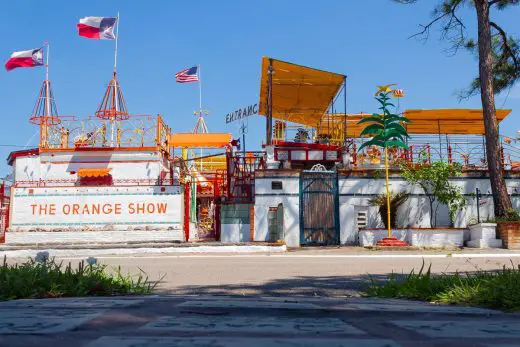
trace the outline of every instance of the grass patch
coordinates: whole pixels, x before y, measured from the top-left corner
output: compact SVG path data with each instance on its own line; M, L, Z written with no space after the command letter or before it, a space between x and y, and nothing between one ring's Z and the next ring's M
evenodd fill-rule
M122 273L120 267L114 269L113 273L109 272L106 265L97 264L95 259L91 258L81 262L74 269L70 263L66 266L46 257L32 259L22 264L9 265L5 256L3 264L0 268L0 300L7 300L29 298L45 298L70 297L128 295L144 295L151 294L156 284L148 281L148 277L142 272L136 276Z
M520 265L515 267L513 262L511 267L504 267L497 271L488 271L478 270L472 273L462 274L461 273L433 275L431 271L431 263L426 270L424 262L418 273L413 270L408 275L402 276L392 274L383 283L372 279L370 285L366 291L367 296L395 298L401 298L451 304L460 304L512 311L520 311Z

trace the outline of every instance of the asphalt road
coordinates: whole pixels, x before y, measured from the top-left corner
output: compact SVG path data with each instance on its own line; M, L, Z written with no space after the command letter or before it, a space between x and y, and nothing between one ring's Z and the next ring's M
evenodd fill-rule
M431 265L433 273L450 272L471 272L480 270L495 270L507 266L519 266L520 257L509 258L504 254L500 257L479 257L461 258L457 257L427 258L423 259L421 255L408 254L406 258L400 258L393 255L377 254L373 257L365 254L360 256L324 251L326 252L301 252L276 255L195 255L140 257L111 257L99 258L98 261L113 267L121 266L123 272L138 273L142 270L153 281L158 281L156 292L160 294L191 295L195 294L224 295L259 295L272 296L291 295L340 296L359 295L359 291L369 282L369 275L376 280L384 279L392 273L406 274L413 270L418 271L424 262L426 266Z

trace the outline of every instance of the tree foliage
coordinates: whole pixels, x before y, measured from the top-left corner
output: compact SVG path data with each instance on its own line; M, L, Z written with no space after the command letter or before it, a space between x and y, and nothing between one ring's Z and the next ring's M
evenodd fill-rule
M359 147L359 151L368 146L376 146L384 148L397 147L408 149L406 142L406 139L410 137L402 123L411 123L408 119L402 115L395 114L390 111L390 107L395 107L395 105L390 102L390 96L391 92L380 92L376 98L376 100L382 105L378 108L383 112L379 113L375 113L368 117L361 119L358 124L369 123L362 131L360 136L374 136L370 140L364 143Z
M440 26L441 34L442 38L448 41L450 45L447 50L450 54L454 54L460 49L466 49L476 55L478 54L477 44L475 39L467 35L466 25L459 14L460 9L467 5L474 6L473 0L442 0L434 9L432 13L432 19L427 25L420 25L420 31L411 37L417 37L426 40L429 36L431 28L436 25ZM492 55L493 85L495 93L499 93L512 87L520 78L520 40L509 34L499 25L495 21L490 21L490 25L492 29ZM520 4L520 0L487 0L489 6L499 11ZM467 98L479 93L480 83L478 75L470 84L468 88L464 89L458 94L462 98ZM412 4L420 0L392 0L399 3Z
M439 203L448 206L451 221L453 222L457 211L465 207L466 200L463 194L463 189L453 184L449 179L462 175L462 166L458 163L435 162L431 164L410 164L406 163L402 165L402 176L408 183L419 186L427 196L429 200L430 210L430 225L432 228L436 226L437 218L437 212Z
M409 195L407 192L400 192L395 194L390 192L390 212L391 210L390 220L391 228L396 228L397 226L396 220L398 208L408 199ZM387 198L386 194L381 194L376 196L369 200L370 205L378 207L380 216L385 228L388 228L388 223L387 214L388 210L387 203Z

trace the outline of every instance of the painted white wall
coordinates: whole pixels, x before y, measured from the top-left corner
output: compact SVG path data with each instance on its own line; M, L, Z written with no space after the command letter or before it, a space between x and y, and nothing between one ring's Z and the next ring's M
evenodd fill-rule
M221 224L221 243L233 243L246 242L250 241L250 224Z
M368 211L368 228L384 227L376 207L369 206L369 201L374 195L385 193L385 179L350 177L340 177L339 181L340 205L340 239L342 244L354 244L358 243L357 211L362 210ZM428 200L419 187L411 186L402 178L395 178L390 180L390 191L395 192L406 191L412 194L399 210L397 221L398 226L415 228L430 227L430 210ZM475 192L475 188L479 188L483 195L480 202L480 215L482 220L493 216L493 205L489 178L458 178L451 182L463 188L464 194L467 194L467 206L455 215L454 227L465 228L472 220L476 221L477 211L476 199L468 195ZM437 215L437 227L446 227L450 225L448 209L445 205L439 205ZM509 193L520 194L520 179L510 178L505 180ZM512 203L515 208L520 208L520 196L512 195Z
M76 172L81 168L111 168L111 174L114 179L155 179L159 177L161 171L169 172L168 165L161 151L77 151L75 152L46 152L36 156L18 157L13 164L14 170L14 180L39 180L58 179L75 180L78 176L70 172Z
M284 214L283 218L284 230L284 240L289 247L298 247L300 243L299 203L299 177L257 178L255 180L255 201L254 214L255 212L254 223L255 228L254 237L255 241L269 241L268 220L268 215L269 207L277 207L281 203L283 207ZM282 181L283 190L271 190L272 181Z
M22 180L26 181L33 180L39 180L41 176L40 175L40 158L37 154L36 156L29 156L19 157L14 160L13 165L13 180Z

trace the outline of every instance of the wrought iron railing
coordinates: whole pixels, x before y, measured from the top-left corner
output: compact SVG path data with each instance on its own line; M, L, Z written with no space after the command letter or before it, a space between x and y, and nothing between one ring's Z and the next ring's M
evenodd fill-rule
M81 184L80 185L80 181L76 179L41 179L39 180L18 180L13 183L13 187L25 187L29 188L36 187L74 187L85 186ZM178 179L164 178L158 178L156 179L113 179L110 186L160 186L179 185Z
M454 163L460 163L464 170L487 170L487 160L485 142L484 136L456 136L414 135L408 142L409 150L401 149L391 149L389 155L389 160L392 165L397 166L399 162L405 161L411 163L428 163L439 161ZM353 166L359 169L367 168L377 166L384 162L384 153L380 150L373 148L367 148L358 153L357 148L367 139L353 139L349 151L353 157ZM512 144L510 139L506 137L500 137L500 157L505 170L520 170L520 148Z

